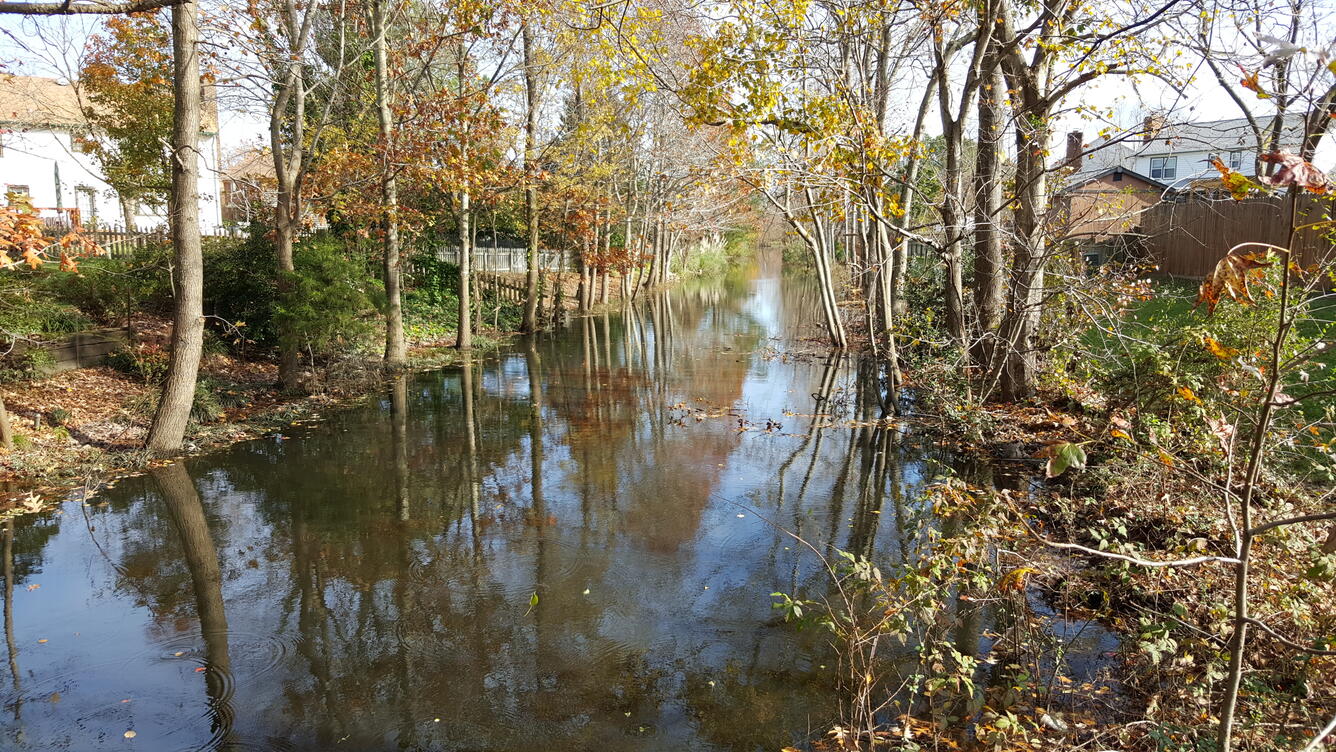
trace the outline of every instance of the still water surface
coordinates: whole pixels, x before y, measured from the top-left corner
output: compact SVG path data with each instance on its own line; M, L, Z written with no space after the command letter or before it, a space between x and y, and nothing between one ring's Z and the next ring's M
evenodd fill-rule
M414 375L387 386L383 398L312 424L122 480L87 504L72 499L57 513L8 521L2 531L8 666L0 670L0 750L733 750L776 749L827 729L833 717L833 661L820 636L777 623L769 593L821 590L818 564L775 525L797 532L816 544L898 559L905 551L896 525L939 466L904 430L847 421L880 416L875 386L850 359L787 357L788 337L815 333L817 300L802 280L757 272L679 289L620 314L596 315L468 366Z

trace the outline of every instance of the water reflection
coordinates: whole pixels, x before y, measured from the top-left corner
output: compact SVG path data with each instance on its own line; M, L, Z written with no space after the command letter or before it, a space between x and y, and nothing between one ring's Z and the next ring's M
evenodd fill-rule
M916 541L903 539L921 486L944 460L890 423L884 379L873 366L842 354L805 359L784 354L780 337L820 326L819 307L805 281L764 274L692 285L613 313L575 319L567 329L443 371L397 378L377 404L121 482L88 508L71 501L60 516L22 519L5 529L5 614L12 682L0 695L10 714L0 730L0 747L24 750L119 748L133 729L140 749L638 749L747 750L791 745L832 718L834 680L823 635L794 632L774 620L767 595L775 590L821 592L825 575L771 520L829 551L838 548L908 561Z

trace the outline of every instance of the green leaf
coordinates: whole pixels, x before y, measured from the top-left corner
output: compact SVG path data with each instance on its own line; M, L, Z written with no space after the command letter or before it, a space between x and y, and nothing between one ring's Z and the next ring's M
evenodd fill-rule
M1059 476L1069 468L1082 469L1086 468L1087 455L1079 443L1063 442L1049 446L1045 452L1048 457L1046 468L1046 477L1051 478Z

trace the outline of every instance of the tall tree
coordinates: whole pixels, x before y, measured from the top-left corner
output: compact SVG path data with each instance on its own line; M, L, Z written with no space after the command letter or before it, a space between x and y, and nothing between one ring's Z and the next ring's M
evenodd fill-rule
M376 106L382 144L382 159L381 200L383 212L383 275L386 297L384 361L391 367L402 365L406 359L406 348L403 325L402 302L402 277L399 226L399 201L396 168L391 162L391 155L395 153L395 125L390 103L391 97L387 37L388 33L386 0L370 0L370 25L374 40Z
M199 21L198 4L184 0L172 6L172 25L174 84L171 213L169 227L175 262L174 278L176 283L170 365L147 441L149 450L168 452L180 450L194 402L203 341L203 260L199 208L199 139L203 99L199 50Z
M203 264L198 205L198 146L202 99L199 39L198 5L191 0L148 0L122 3L93 0L82 2L0 2L0 13L35 15L58 15L141 12L172 5L173 85L172 185L170 203L173 209L170 229L177 271L177 283L171 356L168 374L148 438L148 449L171 452L180 449L193 402L203 336Z
M527 227L526 256L526 297L522 330L532 333L538 329L539 277L539 250L540 246L538 189L536 172L537 166L536 132L538 128L539 108L539 72L535 49L532 16L522 20L522 62L525 96L524 153L524 174L525 212Z
M102 178L118 193L125 230L133 233L138 204L160 205L166 201L170 188L170 140L173 124L171 31L161 12L108 17L104 32L89 38L87 57L79 71L77 91L89 130L80 136L83 146L98 164Z

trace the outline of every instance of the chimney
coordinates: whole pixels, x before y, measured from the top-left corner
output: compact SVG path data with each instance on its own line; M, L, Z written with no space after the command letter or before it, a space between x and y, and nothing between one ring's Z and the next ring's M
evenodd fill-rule
M1149 143L1155 140L1166 123L1162 115L1148 115L1143 119L1144 130L1143 139L1144 143Z
M1070 131L1067 135L1065 160L1063 165L1080 168L1084 143L1083 131L1075 130L1077 131Z

